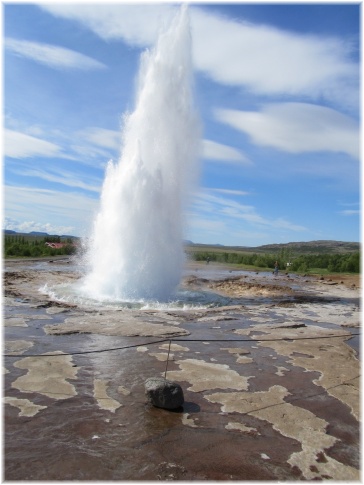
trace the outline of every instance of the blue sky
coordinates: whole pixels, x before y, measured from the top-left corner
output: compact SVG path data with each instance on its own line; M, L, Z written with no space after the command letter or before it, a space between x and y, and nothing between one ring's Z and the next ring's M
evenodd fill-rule
M360 110L360 3L338 4L190 3L190 10L196 101L203 125L203 139L201 143L201 173L198 190L186 211L186 239L199 243L247 246L324 239L359 241L360 235L360 132L359 128ZM30 4L5 3L3 7L4 120L4 228L27 232L35 231L82 236L88 235L98 203L107 161L120 158L120 129L123 113L134 108L136 79L141 53L155 42L159 29L170 22L180 4L66 3Z

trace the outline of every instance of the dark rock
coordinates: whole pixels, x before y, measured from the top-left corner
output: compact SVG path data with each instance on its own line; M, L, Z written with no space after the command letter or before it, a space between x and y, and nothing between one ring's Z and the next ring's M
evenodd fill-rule
M153 377L146 380L145 385L145 392L149 402L155 406L160 408L169 409L175 409L183 405L184 401L184 397L182 388L178 383L168 380L162 377Z

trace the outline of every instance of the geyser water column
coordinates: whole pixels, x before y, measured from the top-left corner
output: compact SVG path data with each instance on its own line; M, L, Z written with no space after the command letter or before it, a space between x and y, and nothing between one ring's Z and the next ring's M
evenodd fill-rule
M200 124L193 100L193 85L191 53L191 40L187 7L183 5L167 30L160 34L154 49L145 52L141 58L135 111L124 116L121 156L117 164L109 162L102 190L99 212L95 220L87 256L90 269L83 281L83 291L95 299L125 300L152 299L165 302L174 291L181 278L184 262L183 239L184 211L198 173L198 158L200 143Z

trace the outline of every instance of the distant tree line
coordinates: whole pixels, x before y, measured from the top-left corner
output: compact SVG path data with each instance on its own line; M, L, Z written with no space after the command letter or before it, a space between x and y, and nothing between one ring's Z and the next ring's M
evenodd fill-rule
M63 242L59 236L49 236L42 238L30 238L23 236L19 236L5 235L4 239L3 252L5 257L38 257L45 256L68 255L74 254L76 251L76 246L74 246L72 238L66 238ZM55 243L59 243L61 242L65 243L63 247L59 248L52 248L45 244L46 242Z
M199 261L204 261L208 260L216 262L237 264L262 268L274 268L275 261L278 261L280 270L285 270L287 267L289 271L300 272L306 272L324 270L329 272L356 273L360 273L360 253L330 254L309 255L307 254L294 257L287 251L282 250L280 254L267 254L247 253L198 251L194 252L188 252L192 260ZM291 263L288 267L286 263Z

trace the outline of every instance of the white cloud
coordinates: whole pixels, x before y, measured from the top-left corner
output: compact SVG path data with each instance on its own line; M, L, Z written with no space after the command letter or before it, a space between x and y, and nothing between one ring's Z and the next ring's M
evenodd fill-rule
M57 157L76 161L80 163L99 167L106 163L110 158L119 155L121 134L116 131L96 127L92 127L69 133L35 125L26 125L18 120L8 119L8 125L19 129L4 129L4 155L11 158L20 159L24 159L38 157ZM53 141L48 141L32 135L46 136Z
M296 234L307 230L307 228L297 224L292 223L281 217L273 219L269 219L258 214L256 210L253 206L240 204L227 198L214 196L206 192L201 192L196 198L187 216L188 227L187 238L195 242L242 246L251 245L268 244L273 240L277 241L286 240L296 240Z
M249 192L244 191L240 190L227 189L215 188L210 188L206 190L225 194L229 195L244 196L249 195Z
M13 230L17 232L22 232L27 233L35 231L40 232L45 232L51 235L53 234L62 235L73 235L74 227L70 226L60 226L54 225L50 223L41 223L33 221L19 221L5 216L4 225L4 229Z
M253 93L269 95L303 95L315 98L322 96L338 100L352 95L351 89L358 95L359 66L350 59L352 45L339 38L298 34L268 26L236 21L194 8L192 17L195 62L197 68L203 71L216 81L223 84L247 86Z
M70 133L63 134L65 146L65 151L67 148L67 158L75 160L85 165L104 167L109 160L119 156L121 144L121 133L117 131L96 127L88 127L81 130Z
M116 157L120 154L121 138L121 133L117 131L96 127L86 127L84 129L69 133L65 133L51 134L63 142L64 151L68 153L64 157L78 162L87 165L102 167L112 158Z
M252 163L249 159L238 150L229 146L214 142L210 140L202 140L202 152L201 156L206 159L214 161L214 160L227 162L244 165L251 165Z
M61 149L58 145L14 130L4 129L4 155L11 158L23 158L44 157L61 156Z
M212 13L203 8L191 6L190 11L194 61L195 67L219 83L231 86L242 86L257 94L303 96L313 99L326 98L341 104L356 108L359 98L359 65L351 59L353 44L338 37L317 36L290 32L269 26L237 21L230 18ZM44 5L40 7L54 15L78 21L105 40L122 39L131 45L146 46L154 42L161 25L169 23L178 6L157 4L129 5L112 4L100 5L85 5L64 3Z
M243 222L258 227L270 227L276 229L295 231L303 231L308 230L303 226L287 221L282 217L271 219L265 217L258 214L253 206L249 205L245 205L225 197L219 197L202 190L195 198L193 206L194 211L198 212L201 216L211 220L226 220L230 219L233 224L238 224Z
M55 69L76 69L85 70L106 68L106 66L100 62L78 52L65 48L47 44L10 38L6 38L4 44L6 49L19 56L27 58L39 63Z
M102 181L97 179L92 179L92 183L86 183L79 177L86 178L86 174L81 175L76 173L63 170L58 170L47 166L47 170L43 170L39 168L23 168L15 169L10 168L11 171L19 175L39 178L51 182L53 182L64 185L68 187L77 188L93 192L99 193L101 189L101 185ZM86 179L90 179L89 174Z
M83 195L72 193L66 193L61 191L6 185L4 188L4 209L5 216L18 221L35 221L42 225L51 222L52 226L67 227L74 227L72 235L83 235L89 231L95 212L98 207L98 201L93 198Z
M39 5L39 7L56 16L77 21L91 30L103 39L108 41L122 38L129 44L143 47L154 43L162 24L169 24L177 8L171 5L153 4L120 4L116 3L99 5L92 4L54 3L50 3L46 5Z
M69 154L63 158L65 158L76 161L84 165L88 165L97 168L104 168L111 157L109 152L91 145L78 143L74 145L71 140L69 147Z
M219 109L215 110L215 116L218 121L225 123L240 131L247 133L255 144L271 147L292 153L297 153L319 151L343 152L353 157L357 158L359 154L359 129L357 123L352 119L330 108L304 103L278 103L263 105L261 112L253 112Z
M77 132L77 137L81 137L86 140L93 144L103 147L113 149L119 149L121 145L121 131L110 130L97 127L90 127L83 130Z
M361 210L341 210L343 211L339 211L338 213L345 216L358 215L360 215Z
M265 232L255 231L250 227L246 230L238 224L233 224L229 221L223 220L206 220L205 218L201 218L198 214L190 214L188 221L188 239L198 243L213 244L221 244L229 246L256 246L259 244L267 243L271 242L271 236ZM228 238L225 236L229 234Z

